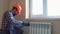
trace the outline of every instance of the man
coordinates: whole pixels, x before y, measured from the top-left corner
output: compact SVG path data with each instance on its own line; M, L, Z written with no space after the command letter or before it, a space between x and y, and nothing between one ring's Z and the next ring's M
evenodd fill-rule
M3 14L2 23L2 31L3 29L2 33L6 34L16 34L16 30L17 31L16 29L20 29L19 31L23 31L21 30L22 26L29 26L29 23L24 23L26 22L22 21L15 20L14 16L18 15L19 14L20 16L22 8L21 7L19 4L15 4L12 9L12 10L7 11ZM22 34L22 33L23 32L19 33ZM10 33L8 33L8 32L9 32Z

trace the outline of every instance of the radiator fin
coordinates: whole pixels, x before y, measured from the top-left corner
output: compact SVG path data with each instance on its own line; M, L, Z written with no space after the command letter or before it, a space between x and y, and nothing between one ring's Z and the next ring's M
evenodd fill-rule
M51 23L43 22L32 22L30 23L29 34L51 34L51 28L52 24Z

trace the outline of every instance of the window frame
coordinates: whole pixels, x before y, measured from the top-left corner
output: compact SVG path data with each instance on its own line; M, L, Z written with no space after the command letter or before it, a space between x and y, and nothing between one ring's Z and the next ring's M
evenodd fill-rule
M57 17L53 16L47 16L47 0L43 0L43 16L38 15L40 16L39 17L33 16L31 15L30 6L31 2L30 4L31 0L26 0L25 3L26 1L25 5L26 3L26 19L60 19L60 16L55 16Z

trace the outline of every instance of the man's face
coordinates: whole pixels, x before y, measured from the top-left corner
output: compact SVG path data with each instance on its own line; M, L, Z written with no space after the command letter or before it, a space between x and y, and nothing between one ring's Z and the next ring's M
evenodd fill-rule
M14 8L13 13L14 17L16 15L18 15L17 12L16 8L15 10Z

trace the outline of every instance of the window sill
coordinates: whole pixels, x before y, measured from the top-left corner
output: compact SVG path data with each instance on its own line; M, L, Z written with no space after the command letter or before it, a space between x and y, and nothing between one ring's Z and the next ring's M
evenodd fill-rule
M25 20L60 20L60 18L28 18Z

